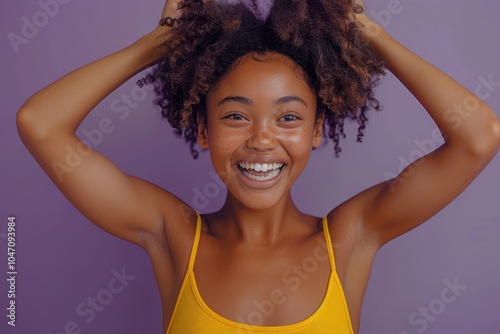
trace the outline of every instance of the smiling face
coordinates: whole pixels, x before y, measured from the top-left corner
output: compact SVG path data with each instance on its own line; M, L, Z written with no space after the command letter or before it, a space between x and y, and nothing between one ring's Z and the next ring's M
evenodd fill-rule
M207 112L206 127L200 122L198 142L202 148L209 149L214 168L227 185L230 194L248 208L260 210L272 207L289 196L291 187L305 168L313 147L317 147L322 141L322 117L316 117L316 97L304 80L299 68L290 58L276 54L266 54L257 61L250 55L244 56L207 95Z

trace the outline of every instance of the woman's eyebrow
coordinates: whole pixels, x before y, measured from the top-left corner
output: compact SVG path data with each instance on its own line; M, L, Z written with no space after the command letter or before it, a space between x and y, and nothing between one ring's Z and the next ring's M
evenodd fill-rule
M298 102L304 104L307 108L308 106L305 100L297 96L285 96L280 98L274 103L274 105L287 103L292 102Z
M247 98L239 96L230 96L221 100L218 104L219 106L225 103L231 102L235 102L251 106L254 105L253 101ZM278 99L274 102L274 105L283 104L291 102L298 102L304 104L307 108L308 106L305 100L297 96L285 96Z
M238 96L230 96L221 100L218 104L218 106L230 102L235 102L251 106L254 105L253 101L247 98Z

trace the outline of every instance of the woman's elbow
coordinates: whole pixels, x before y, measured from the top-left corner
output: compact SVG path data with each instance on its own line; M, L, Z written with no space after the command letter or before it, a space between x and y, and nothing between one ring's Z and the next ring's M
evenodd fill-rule
M43 125L37 118L34 111L26 108L21 108L16 115L16 124L18 132L22 141L24 142L27 140L41 140L47 136L47 131L45 131Z
M500 122L498 118L493 118L484 129L477 137L472 146L472 151L474 155L482 157L492 157L499 151L500 147Z

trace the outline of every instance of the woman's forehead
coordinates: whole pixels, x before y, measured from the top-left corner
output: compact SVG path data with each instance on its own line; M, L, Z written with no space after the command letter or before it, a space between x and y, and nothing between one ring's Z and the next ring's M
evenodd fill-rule
M242 90L248 90L257 91L262 88L260 84L264 85L274 81L278 83L273 89L279 90L286 89L305 90L309 93L315 95L308 83L307 76L304 70L292 59L285 55L273 52L267 52L263 54L257 53L250 53L243 56L236 60L222 77L210 90L209 95L216 92Z

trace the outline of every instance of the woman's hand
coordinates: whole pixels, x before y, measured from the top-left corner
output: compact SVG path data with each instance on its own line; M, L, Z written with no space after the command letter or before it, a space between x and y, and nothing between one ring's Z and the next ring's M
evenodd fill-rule
M363 1L361 0L354 0L354 4L357 5L358 5L364 8L365 6Z
M161 18L169 17L174 18L178 18L180 15L181 10L179 8L179 4L181 0L166 0L162 13Z
M364 2L361 0L354 0L354 5L355 17L356 21L367 19L369 19L368 18L366 14Z
M382 29L380 25L374 22L368 17L363 0L354 0L355 20L359 27L365 34L368 39L372 37L376 36L380 33Z
M148 65L152 65L158 61L162 56L164 52L161 46L164 46L165 38L165 33L170 27L158 24L153 31L145 35L142 39L144 41L143 45L149 50L150 50L152 62ZM168 17L174 19L178 19L181 14L181 9L179 9L179 4L182 0L166 0L164 7L161 14L161 19Z

